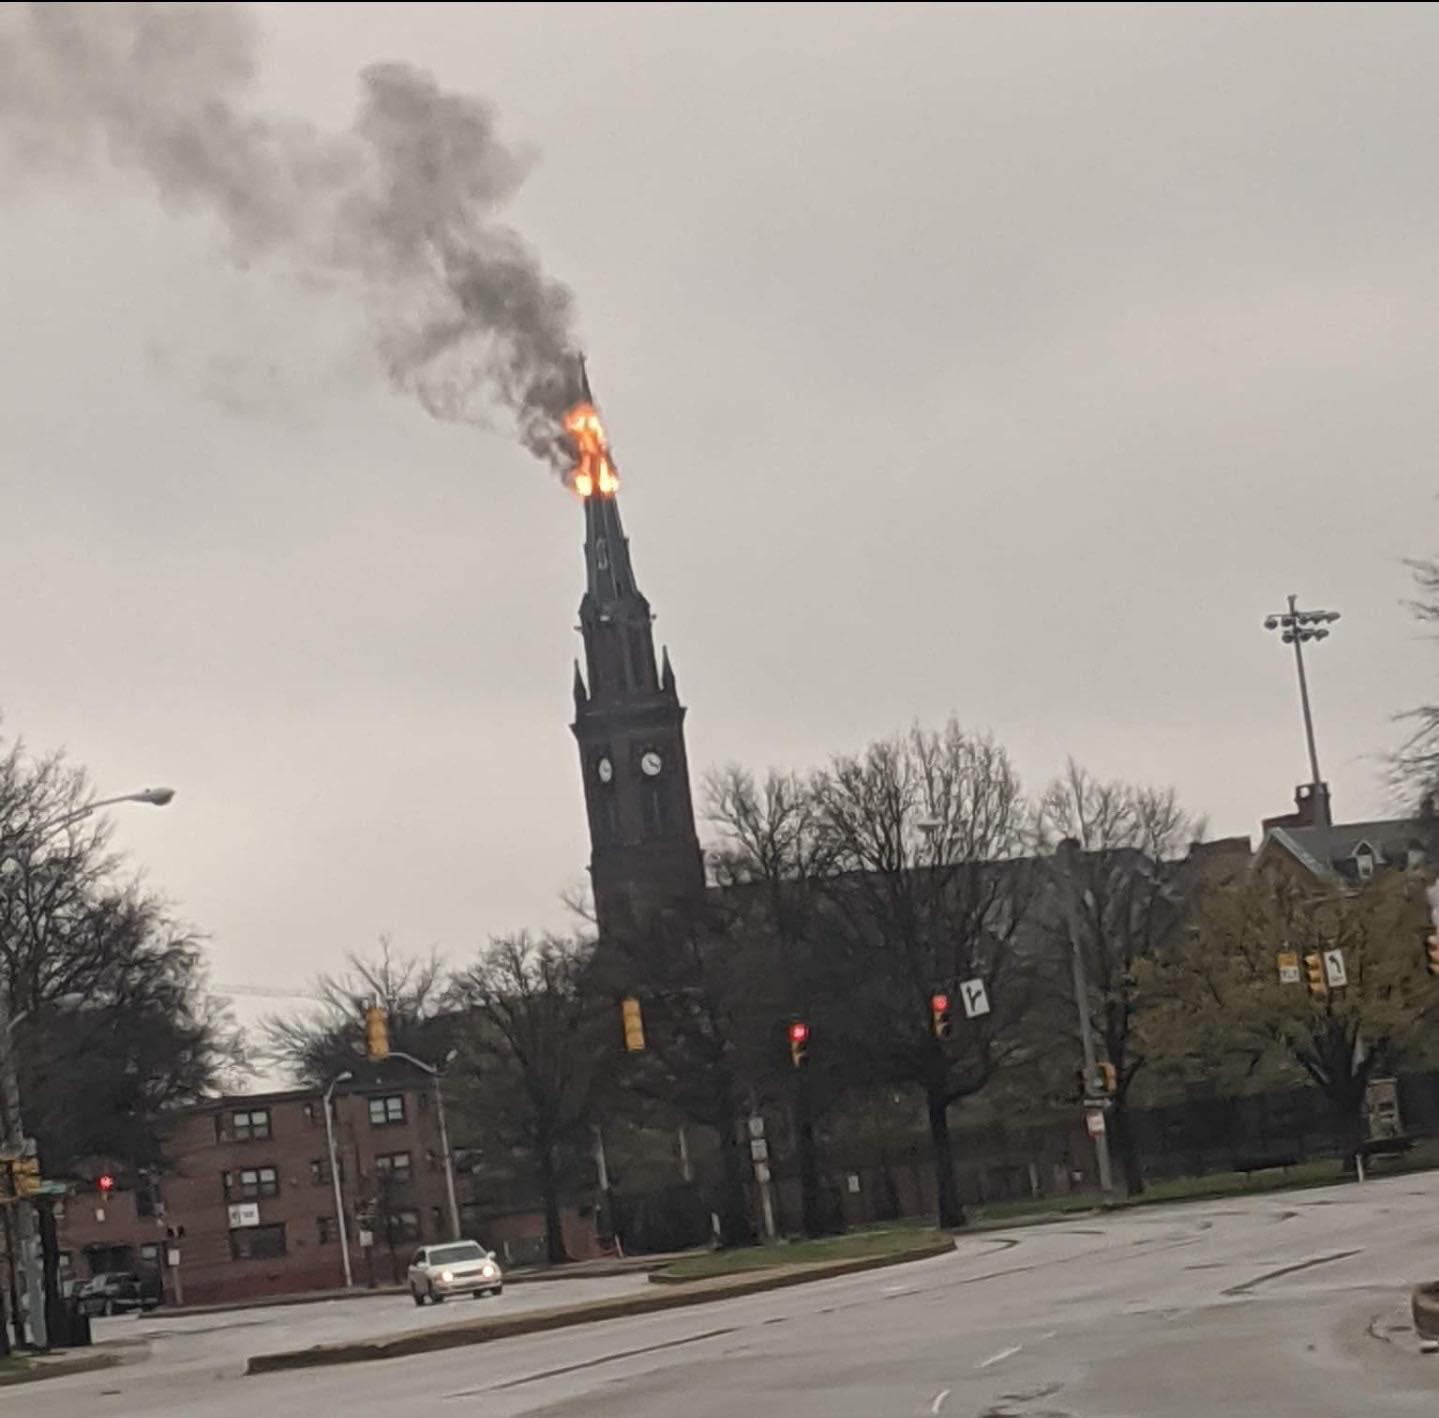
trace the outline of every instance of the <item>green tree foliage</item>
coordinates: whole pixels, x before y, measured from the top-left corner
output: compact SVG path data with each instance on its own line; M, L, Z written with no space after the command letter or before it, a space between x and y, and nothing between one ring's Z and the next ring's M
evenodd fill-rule
M1361 1111L1369 1078L1391 1071L1405 1054L1420 1047L1439 1012L1439 982L1428 976L1422 942L1429 918L1423 880L1417 872L1390 871L1359 890L1317 885L1278 868L1253 870L1204 892L1193 923L1161 960L1147 964L1141 982L1152 1002L1141 1023L1141 1037L1150 1055L1192 1075L1222 1077L1234 1082L1275 1072L1297 1074L1321 1091L1329 1103L1337 1133L1351 1155L1361 1138ZM1276 958L1281 952L1310 954L1332 949L1343 950L1348 985L1316 998L1305 985L1280 983Z

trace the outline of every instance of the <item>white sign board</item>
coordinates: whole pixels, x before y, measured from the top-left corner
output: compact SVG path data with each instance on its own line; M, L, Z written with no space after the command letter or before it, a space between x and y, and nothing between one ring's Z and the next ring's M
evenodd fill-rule
M1346 987L1347 982L1347 976L1343 953L1339 948L1323 952L1324 969L1326 981L1331 989Z
M763 1116L758 1114L752 1114L748 1120L748 1128L750 1137L754 1139L764 1138L765 1133L765 1124Z
M260 1224L259 1208L257 1203L249 1202L228 1205L228 1224L231 1229L254 1227Z
M167 1252L167 1263L170 1268L176 1268L180 1266L181 1262L181 1253L179 1249L175 1248L170 1248Z
M860 1192L861 1188L861 1179L858 1173L849 1173L847 1176L847 1185L849 1193L856 1194Z
M960 989L961 1000L966 1017L971 1019L988 1014L991 1010L984 981L979 977L961 982Z
M768 1160L767 1141L761 1138L751 1140L750 1147L752 1160L756 1162L764 1162Z
M358 1234L358 1240L359 1244L362 1249L367 1249L372 1247L374 1243L374 1235L372 1231L364 1228L360 1228Z
M761 1185L769 1183L771 1179L770 1169L767 1163L763 1162L757 1162L754 1166L754 1170L756 1181Z
M1104 1135L1106 1131L1105 1117L1103 1111L1096 1109L1086 1112L1086 1125L1089 1136L1096 1139Z
M1301 973L1299 957L1297 953L1289 952L1282 952L1277 955L1279 980L1281 984L1297 984L1301 982Z

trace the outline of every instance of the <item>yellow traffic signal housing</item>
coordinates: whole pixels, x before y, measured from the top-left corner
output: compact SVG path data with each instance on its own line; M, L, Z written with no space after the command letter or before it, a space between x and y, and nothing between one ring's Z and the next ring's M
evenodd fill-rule
M365 1009L366 1038L368 1058L372 1060L384 1060L390 1051L387 1016L382 1006L372 1005Z
M1316 997L1328 995L1329 989L1325 974L1323 959L1320 954L1305 955L1303 960L1306 984L1310 994Z
M1117 1074L1114 1064L1107 1062L1100 1062L1097 1066L1103 1085L1104 1091L1109 1094L1115 1093L1117 1088Z
M633 997L626 997L621 1001L621 1006L625 1048L627 1052L643 1052L646 1047L641 1006L640 1001Z

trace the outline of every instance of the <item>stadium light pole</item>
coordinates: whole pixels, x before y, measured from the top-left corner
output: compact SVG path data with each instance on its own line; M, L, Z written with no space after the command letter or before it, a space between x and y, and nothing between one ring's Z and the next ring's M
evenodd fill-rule
M1340 612L1327 610L1300 610L1297 605L1297 596L1292 594L1287 597L1288 607L1286 611L1268 615L1263 623L1267 630L1280 633L1282 643L1293 644L1312 783L1316 789L1322 782L1318 762L1315 734L1303 654L1303 644L1323 640L1330 635L1329 626L1340 618Z

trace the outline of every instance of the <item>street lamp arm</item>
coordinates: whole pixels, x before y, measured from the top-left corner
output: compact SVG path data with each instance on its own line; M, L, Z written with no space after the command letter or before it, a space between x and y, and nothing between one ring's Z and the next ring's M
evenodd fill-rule
M168 787L155 787L98 800L42 824L37 830L37 834L42 837L50 835L107 807L125 803L134 802L163 807L173 800L176 791Z

